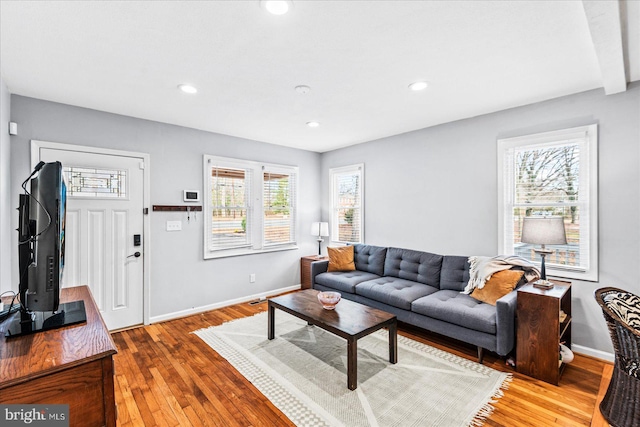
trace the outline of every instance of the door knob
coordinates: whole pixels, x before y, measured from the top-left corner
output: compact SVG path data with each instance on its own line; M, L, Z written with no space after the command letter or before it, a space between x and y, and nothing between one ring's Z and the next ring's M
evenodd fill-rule
M140 252L136 252L133 254L126 257L129 258L133 257L137 258L141 256L141 253Z

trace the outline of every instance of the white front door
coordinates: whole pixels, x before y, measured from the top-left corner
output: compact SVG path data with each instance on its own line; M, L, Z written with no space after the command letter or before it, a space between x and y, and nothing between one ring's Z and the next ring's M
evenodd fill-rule
M120 329L143 323L144 269L143 235L144 181L144 158L88 152L65 145L54 149L47 143L48 147L38 146L39 160L47 162L60 161L63 165L67 186L67 207L65 231L65 263L62 282L63 287L88 285L107 325L110 330Z

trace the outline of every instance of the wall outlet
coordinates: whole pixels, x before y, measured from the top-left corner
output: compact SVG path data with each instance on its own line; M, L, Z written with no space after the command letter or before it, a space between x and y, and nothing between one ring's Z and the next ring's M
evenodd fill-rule
M182 229L182 221L166 221L166 231L181 231Z
M250 283L255 283L256 279L256 277L255 273L251 273L253 274L250 274Z

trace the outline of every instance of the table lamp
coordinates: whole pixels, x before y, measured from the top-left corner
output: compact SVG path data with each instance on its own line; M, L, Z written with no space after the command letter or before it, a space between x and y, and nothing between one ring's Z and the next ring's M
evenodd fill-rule
M323 241L322 237L329 236L329 231L328 222L313 222L311 228L311 235L317 236L318 246L318 256L321 257L321 244Z
M562 245L567 243L566 238L564 222L564 218L559 216L527 216L523 220L521 239L521 243L540 244L541 248L533 250L541 256L541 280L546 282L545 259L546 255L553 253L555 251L545 248L545 245Z

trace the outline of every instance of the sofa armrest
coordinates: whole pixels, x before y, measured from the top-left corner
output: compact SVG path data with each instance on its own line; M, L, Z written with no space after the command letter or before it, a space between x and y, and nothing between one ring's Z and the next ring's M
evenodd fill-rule
M506 356L515 346L515 322L517 303L517 290L514 290L496 301L496 351L499 355Z
M326 272L328 268L328 265L329 261L327 260L315 261L310 264L311 266L311 288L315 288L315 277L319 274Z

